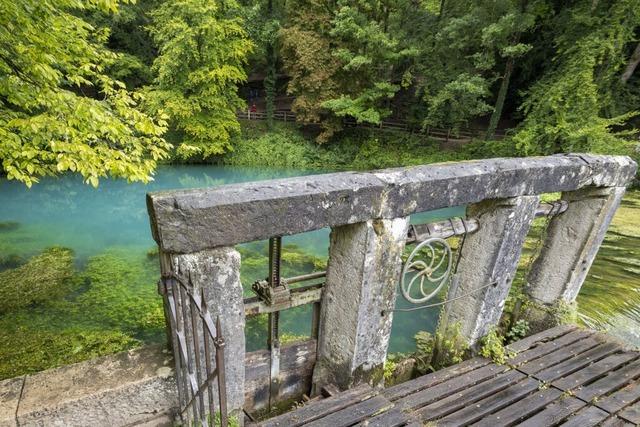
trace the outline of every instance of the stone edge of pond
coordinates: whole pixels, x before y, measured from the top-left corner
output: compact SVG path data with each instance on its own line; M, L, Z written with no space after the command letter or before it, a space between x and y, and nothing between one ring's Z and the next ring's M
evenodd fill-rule
M131 425L172 425L177 401L171 357L162 346L152 345L75 364L60 367L33 374L0 381L0 427L10 426L49 425L92 425L118 426Z

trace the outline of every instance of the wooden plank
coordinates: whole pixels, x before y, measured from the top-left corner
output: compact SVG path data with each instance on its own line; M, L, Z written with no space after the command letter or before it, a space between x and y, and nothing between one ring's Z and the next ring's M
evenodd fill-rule
M638 353L630 352L625 352L623 353L615 354L607 357L584 368L577 371L570 375L552 382L552 385L562 390L570 390L597 379L608 372L637 358L640 356Z
M369 399L328 415L304 425L308 427L347 427L364 420L374 415L387 410L393 406L391 402L380 394Z
M357 424L357 427L396 427L403 426L412 421L410 415L395 407Z
M617 344L611 343L605 343L581 354L579 358L573 358L559 364L543 370L535 374L535 377L540 380L545 382L549 382L570 374L619 350L620 348Z
M452 426L467 425L480 420L491 413L499 410L523 398L538 389L539 382L530 378L525 379L503 390L477 402L446 416L438 421L438 426Z
M506 371L508 367L491 364L475 370L466 375L455 377L442 383L407 396L396 401L396 405L404 409L415 409L429 404L494 377L501 373Z
M461 409L487 396L493 395L526 377L521 373L514 370L510 370L494 378L471 387L467 387L464 391L456 393L433 403L415 411L416 416L424 422L438 419Z
M640 361L637 360L609 374L603 378L575 392L576 397L584 400L589 401L596 397L602 396L620 388L627 384L634 379L640 376Z
M527 419L518 425L520 427L535 427L556 425L583 407L587 405L585 402L575 398L567 396L557 401L542 411Z
M627 422L624 420L615 416L612 417L604 421L601 425L601 427L633 427L635 426L631 423Z
M587 427L596 426L610 415L607 412L593 406L589 406L579 411L575 414L568 418L561 426L566 427Z
M636 403L626 408L618 414L618 417L624 420L636 425L640 425L640 402L636 402Z
M415 379L385 389L382 394L390 400L393 401L417 392L426 388L432 387L445 381L469 372L489 364L491 360L484 358L477 357L461 363Z
M344 409L354 404L369 399L377 393L369 385L363 384L342 393L336 396L327 398L303 407L296 410L265 421L258 425L266 427L270 426L275 427L280 427L289 426L293 427L302 425L316 420L334 412Z
M610 413L614 413L637 400L640 399L640 382L635 382L630 384L607 397L602 399L595 403L595 405Z
M516 368L520 371L530 375L556 365L593 348L602 343L601 341L596 338L591 337L586 339L580 340L569 345L557 349L553 352L537 359L527 362Z
M556 327L555 327L530 336L515 342L507 346L510 351L521 352L530 348L542 342L547 342L566 334L578 328L574 325L561 325Z
M591 336L594 332L586 330L575 330L554 340L538 344L528 350L522 352L507 362L509 365L516 366L529 362L554 352L562 348Z
M535 393L493 414L487 416L482 420L472 425L479 427L487 427L510 426L519 421L535 413L561 396L562 392L553 388L548 388Z
M280 369L281 391L276 401L282 401L301 398L304 393L308 393L311 386L311 379L316 357L316 339L286 345L281 347ZM269 397L270 354L268 350L260 350L253 352L247 353L245 360L245 408L248 412L258 410L268 405Z

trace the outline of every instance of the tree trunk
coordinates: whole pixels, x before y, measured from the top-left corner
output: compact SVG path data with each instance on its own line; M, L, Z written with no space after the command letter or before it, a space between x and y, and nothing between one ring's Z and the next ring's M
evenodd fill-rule
M512 72L514 67L515 58L508 58L506 65L505 72L498 94L493 112L491 116L489 126L485 137L487 140L493 138L495 132L502 114L502 112L508 89Z
M636 68L640 62L640 43L638 43L635 50L632 55L626 68L621 77L621 82L625 85L627 82L633 74Z
M266 75L263 81L263 86L265 90L265 96L267 120L268 129L271 129L273 125L275 106L276 76L276 64L277 60L276 55L275 41L270 40L266 46L267 66ZM273 0L269 0L267 8L268 16L273 18Z
M437 20L439 21L441 20L444 13L445 5L445 1L447 0L441 0L440 3L439 13L438 16Z

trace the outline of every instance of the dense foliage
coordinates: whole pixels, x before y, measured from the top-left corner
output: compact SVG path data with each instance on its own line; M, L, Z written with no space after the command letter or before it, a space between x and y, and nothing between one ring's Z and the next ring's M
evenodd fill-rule
M426 128L482 127L486 140L492 140L497 129L511 129L505 142L511 155L545 154L570 151L592 151L637 154L636 115L640 107L640 4L638 0L477 0L298 0L214 0L55 0L44 2L2 0L0 41L0 155L6 175L30 185L40 176L69 171L80 172L93 186L105 175L148 181L157 162L166 157L173 143L172 159L183 159L237 162L238 156L228 154L237 148L241 127L235 115L248 105L265 112L271 132L276 109L293 109L300 124L314 125L314 139L328 147L354 143L344 123L378 124L385 119L402 119Z
M95 11L109 13L117 11L117 0L86 1L82 0L21 1L1 0L0 5L0 159L8 178L21 180L29 186L36 182L38 176L56 174L66 171L79 172L91 185L98 186L98 178L107 174L132 180L149 180L157 160L165 158L168 147L162 136L166 125L161 114L155 116L146 114L138 108L142 98L139 93L128 91L123 84L109 75L106 69L114 64L118 56L103 46L109 35L108 29L95 27L80 16Z
M244 64L252 46L237 14L237 7L233 1L207 2L199 0L164 1L151 15L153 22L149 29L160 52L152 65L156 76L152 86L148 90L148 105L155 115L164 110L168 113L175 130L182 132L177 152L180 157L186 158L196 154L206 157L228 151L231 147L229 143L232 134L239 132L239 125L236 119L236 111L243 107L245 103L238 96L238 85L246 79Z

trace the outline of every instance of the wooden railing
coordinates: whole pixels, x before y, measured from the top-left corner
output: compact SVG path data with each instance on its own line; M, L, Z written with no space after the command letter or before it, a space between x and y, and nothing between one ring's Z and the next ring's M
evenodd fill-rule
M549 326L558 307L573 304L613 215L637 167L628 157L571 154L546 157L498 159L394 169L360 173L348 172L222 186L214 188L157 192L146 196L153 236L160 248L162 273L166 277L176 274L189 278L194 294L202 295L211 316L220 318L226 343L225 357L228 405L237 415L246 401L256 402L252 396L269 395L271 404L290 395L292 384L313 384L314 391L330 383L346 389L362 382L381 384L398 287L406 300L424 305L438 291L448 289L440 326L455 324L472 347L499 322L520 258L524 241L535 215L550 216L542 248L526 278L525 293L536 322ZM331 227L328 270L314 274L322 282L293 290L280 274L280 237ZM245 299L240 281L240 255L234 245L264 239L270 239L269 277L253 285L257 297ZM314 304L313 339L290 351L279 345L278 312L304 304ZM254 367L245 367L245 317L265 313L269 315L269 351L246 358L257 362L268 379L256 392L253 376L245 381L245 372L254 372ZM410 226L410 214L455 206L468 206L465 219ZM550 205L540 204L540 194L562 192L562 200ZM446 239L455 235L465 237L455 256ZM403 266L403 253L407 244L417 245ZM290 368L305 366L292 375ZM298 276L297 283L311 278ZM186 340L194 339L186 329Z
M346 127L360 127L372 129L379 129L395 131L399 131L423 134L434 139L445 141L469 141L475 138L484 138L486 134L486 129L474 128L464 128L452 129L432 127L423 128L423 126L401 119L383 119L379 124L359 123L354 118L346 118L342 121ZM237 117L242 120L267 120L269 115L265 112L260 112L242 111L237 113ZM296 114L289 110L278 110L273 112L273 120L287 122L292 122L296 121ZM506 131L499 129L494 132L493 139L503 139L506 135Z

